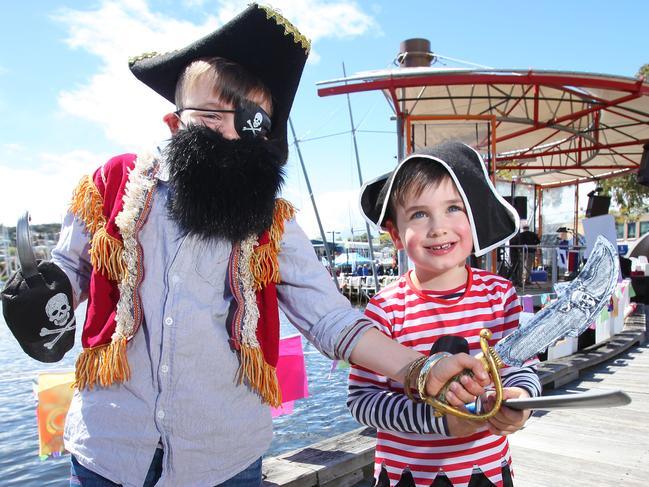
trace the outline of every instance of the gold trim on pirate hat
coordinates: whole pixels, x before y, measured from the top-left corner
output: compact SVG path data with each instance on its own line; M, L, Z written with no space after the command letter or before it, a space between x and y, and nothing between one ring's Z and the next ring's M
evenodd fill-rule
M148 52L129 60L129 66L132 72L137 78L169 101L174 103L176 84L184 68L194 60L209 57L222 57L239 64L263 82L272 94L274 110L272 120L273 127L269 139L277 141L284 154L288 154L287 133L287 120L310 48L310 42L293 25L278 12L269 7L251 4L245 11L210 34L181 49L163 54Z
M471 147L461 142L449 141L435 146L419 150L409 155L392 171L367 182L361 189L359 201L361 212L366 220L375 227L385 231L386 214L396 174L410 161L423 160L442 165L449 174L463 200L471 227L474 246L473 251L476 256L482 255L506 242L518 233L520 220L517 212L497 191L489 178L483 158Z

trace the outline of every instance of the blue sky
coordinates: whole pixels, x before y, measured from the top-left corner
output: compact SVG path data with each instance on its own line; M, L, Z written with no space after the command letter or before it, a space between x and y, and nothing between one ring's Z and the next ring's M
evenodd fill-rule
M17 217L28 208L35 223L60 222L76 182L114 154L145 150L167 134L161 118L172 106L133 78L127 67L128 57L147 51L163 51L179 48L220 25L246 6L247 1L225 0L132 0L100 1L34 0L8 3L3 8L3 28L0 32L0 219L0 223L14 225ZM356 196L359 187L351 135L325 136L350 130L345 97L318 98L315 82L341 77L343 61L348 73L390 67L402 40L412 37L428 37L434 53L497 68L527 68L578 71L634 76L641 65L649 62L645 30L649 4L634 1L546 2L410 1L277 0L271 3L313 40L311 57L304 73L292 114L307 169L326 232L336 231L346 235L364 227L357 209ZM367 180L390 169L395 162L396 140L390 109L381 93L354 94L352 98L363 176ZM284 195L301 209L298 219L311 237L318 232L296 151L292 149Z

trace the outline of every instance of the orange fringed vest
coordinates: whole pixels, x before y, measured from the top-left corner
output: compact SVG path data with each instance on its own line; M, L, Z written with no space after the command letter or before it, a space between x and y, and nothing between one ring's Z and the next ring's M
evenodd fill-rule
M84 223L91 237L90 256L93 269L90 281L88 305L82 336L83 350L76 362L76 385L81 389L91 389L95 386L106 387L129 380L130 374L126 346L142 324L143 315L138 290L144 274L142 250L136 237L147 218L157 179L158 162L150 155L137 157L133 154L124 154L111 159L91 176L83 177L74 193L70 211ZM229 262L229 284L236 303L236 309L231 322L227 324L231 348L239 354L240 368L237 380L241 383L245 380L261 397L264 402L276 407L281 404L281 395L275 371L278 357L279 331L279 317L275 284L279 282L278 254L286 220L293 218L295 210L287 201L277 198L271 227L260 235L233 244Z

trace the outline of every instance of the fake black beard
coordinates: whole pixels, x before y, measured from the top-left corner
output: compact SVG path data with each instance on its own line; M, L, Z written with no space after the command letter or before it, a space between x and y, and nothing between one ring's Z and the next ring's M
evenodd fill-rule
M235 242L253 235L258 235L271 226L275 199L284 181L283 160L280 153L271 142L263 139L243 140L228 140L218 133L202 126L191 126L176 133L165 150L166 159L169 166L171 195L168 206L170 217L177 222L184 233L196 235L204 239L225 239Z

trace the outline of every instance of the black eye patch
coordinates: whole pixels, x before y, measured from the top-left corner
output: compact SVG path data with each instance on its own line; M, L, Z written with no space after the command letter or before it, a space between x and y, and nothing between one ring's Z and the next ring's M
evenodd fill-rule
M247 100L243 100L235 110L235 128L241 139L248 138L255 138L259 136L268 137L272 126L270 117L261 107Z

